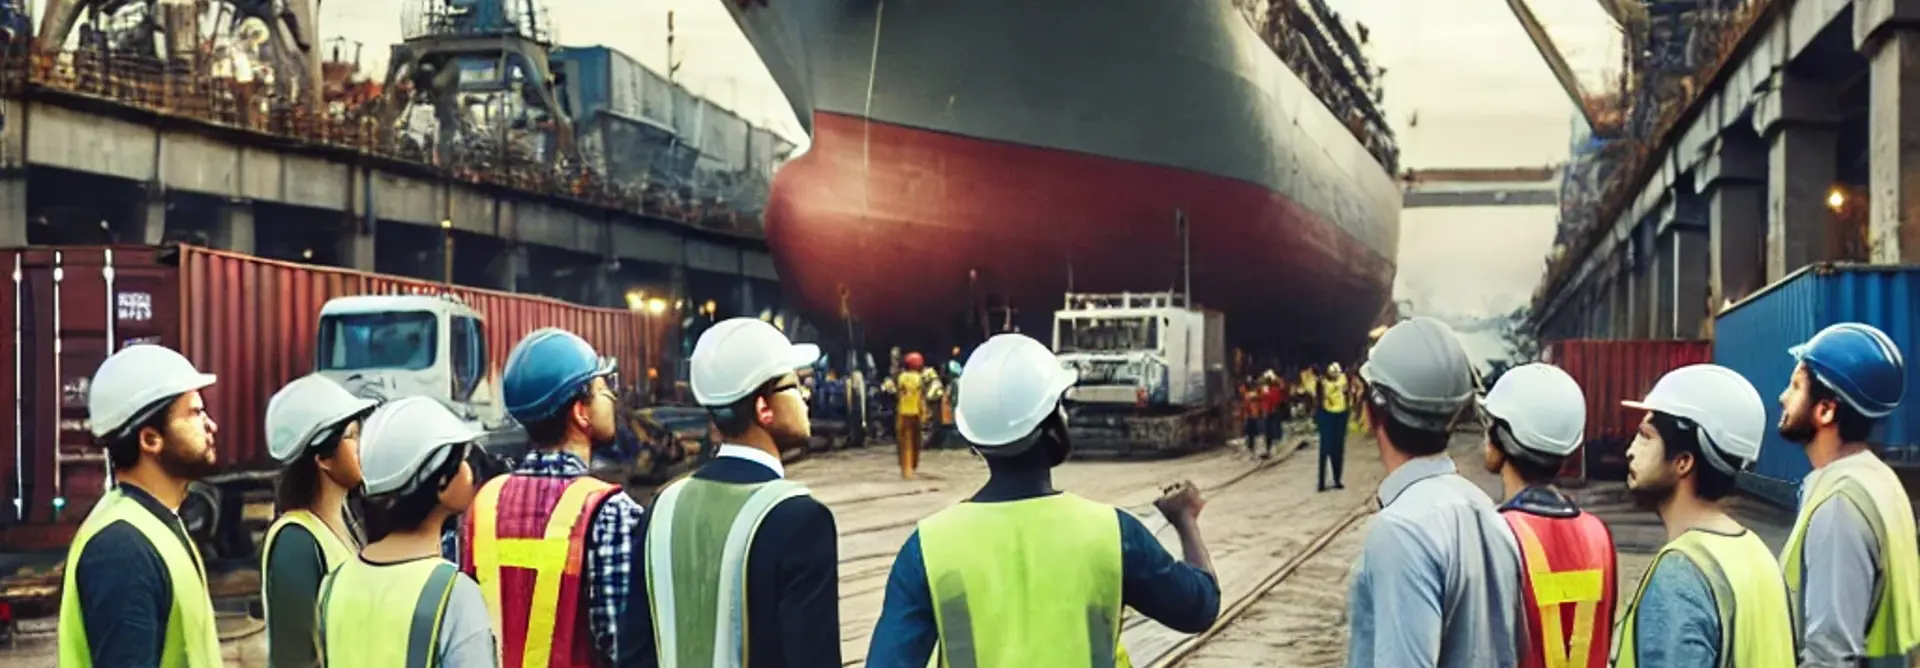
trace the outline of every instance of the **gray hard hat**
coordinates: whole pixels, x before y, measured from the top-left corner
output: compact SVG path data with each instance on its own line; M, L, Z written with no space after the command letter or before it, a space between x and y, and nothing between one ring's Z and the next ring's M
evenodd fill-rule
M1466 410L1473 406L1478 390L1478 378L1471 362L1454 332L1449 326L1433 318L1417 317L1393 326L1374 345L1359 372L1369 389L1369 401L1386 410L1399 422L1413 428L1431 431L1448 431Z

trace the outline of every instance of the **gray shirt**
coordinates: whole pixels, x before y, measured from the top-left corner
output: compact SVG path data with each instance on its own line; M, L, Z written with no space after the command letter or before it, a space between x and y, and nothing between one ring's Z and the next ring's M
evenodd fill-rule
M498 668L490 616L477 583L466 574L459 574L454 579L446 611L441 621L438 637L439 665L445 668Z
M1513 538L1492 500L1478 486L1458 475L1454 461L1443 454L1412 459L1381 482L1378 497L1383 507L1370 528L1353 577L1349 601L1350 637L1349 668L1416 668L1420 667L1507 668L1518 665L1520 648L1519 553Z
M1875 593L1882 585L1884 576L1878 553L1878 541L1861 511L1842 497L1834 496L1813 509L1802 544L1800 605L1804 616L1804 648L1800 667L1850 666L1850 659L1864 655L1867 625L1873 612ZM1810 489L1821 472L1817 471L1803 480L1802 493ZM1874 456L1866 451L1849 456Z

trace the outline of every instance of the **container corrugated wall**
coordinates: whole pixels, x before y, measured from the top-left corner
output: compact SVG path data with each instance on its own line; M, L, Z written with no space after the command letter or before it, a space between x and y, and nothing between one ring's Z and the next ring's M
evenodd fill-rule
M1563 369L1580 384L1587 400L1587 425L1581 456L1573 458L1562 472L1562 477L1580 480L1592 479L1623 480L1625 471L1625 449L1638 429L1642 413L1622 407L1620 401L1643 398L1659 377L1676 368L1708 361L1711 350L1709 343L1704 341L1598 340L1568 340L1552 343L1544 360Z
M1812 469L1801 447L1782 439L1775 428L1782 412L1776 397L1786 387L1796 363L1786 352L1793 345L1804 342L1822 328L1840 322L1863 322L1882 329L1911 357L1920 347L1920 267L1814 265L1783 279L1717 316L1714 361L1738 372L1752 382L1761 395L1769 415L1762 450L1754 472L1773 481L1795 485ZM1914 464L1920 457L1920 422L1911 410L1900 410L1881 422L1870 440L1885 447L1889 461ZM1920 366L1908 364L1908 388L1920 388Z

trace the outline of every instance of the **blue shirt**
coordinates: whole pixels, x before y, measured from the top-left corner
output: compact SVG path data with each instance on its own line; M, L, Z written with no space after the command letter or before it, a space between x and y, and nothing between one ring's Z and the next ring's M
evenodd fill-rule
M1214 575L1175 559L1135 516L1116 508L1122 545L1122 603L1178 632L1198 633L1212 626L1219 612L1219 587ZM917 531L908 537L891 568L881 614L871 637L866 666L873 668L923 668L928 665L938 639L930 590ZM993 483L974 498L976 502L1007 501L1038 497L1050 493L1031 490L1004 495L993 493Z
M1719 666L1720 622L1712 593L1703 574L1691 561L1680 555L1671 553L1660 558L1647 576L1648 581L1636 605L1634 646L1636 665L1645 668Z

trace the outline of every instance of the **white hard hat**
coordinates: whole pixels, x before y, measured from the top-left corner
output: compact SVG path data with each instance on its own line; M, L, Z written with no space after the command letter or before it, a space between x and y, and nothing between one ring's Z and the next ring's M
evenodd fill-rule
M974 351L958 383L958 394L965 398L954 411L955 426L967 442L985 451L1020 441L1035 431L1043 421L1057 409L1062 395L1078 381L1078 372L1065 366L1047 347L1032 338L1018 334L1000 334L989 339Z
M334 380L317 374L310 374L293 381L272 396L267 407L265 423L270 456L284 464L293 461L342 423L375 407L376 401L355 396Z
M103 438L135 425L141 419L148 416L157 405L187 392L203 389L216 383L216 376L199 372L190 361L175 351L158 345L138 344L128 346L108 357L94 374L89 385L87 400L90 428L94 436Z
M1341 374L1343 370L1339 362L1333 362L1328 367L1328 373L1337 375Z
M1441 321L1426 317L1417 317L1391 327L1370 350L1368 360L1359 368L1359 375L1373 391L1387 393L1391 400L1384 407L1397 420L1410 427L1431 431L1447 431L1463 410L1472 405L1477 395L1477 377L1469 359L1453 330Z
M373 496L402 491L424 474L444 464L446 455L438 453L459 454L459 449L448 450L445 446L470 443L484 435L482 430L457 416L436 399L416 395L381 404L364 422L360 439L360 456L362 472L367 494Z
M1703 447L1711 440L1711 448L1740 460L1741 465L1754 463L1759 453L1766 424L1766 412L1762 398L1749 381L1730 369L1714 364L1696 364L1676 369L1662 376L1643 401L1622 401L1623 406L1663 413L1694 422L1704 434ZM1712 462L1718 461L1718 456L1709 452L1706 457Z
M1562 369L1548 364L1533 363L1511 369L1501 376L1484 401L1484 410L1491 416L1504 422L1516 446L1559 458L1569 455L1583 442L1586 417L1585 395L1577 382Z
M697 403L711 407L727 406L748 396L766 382L811 365L822 356L818 346L810 343L795 344L771 324L752 318L741 317L718 322L700 336L692 352L689 385Z

